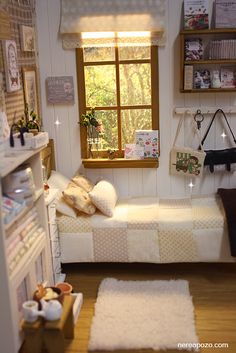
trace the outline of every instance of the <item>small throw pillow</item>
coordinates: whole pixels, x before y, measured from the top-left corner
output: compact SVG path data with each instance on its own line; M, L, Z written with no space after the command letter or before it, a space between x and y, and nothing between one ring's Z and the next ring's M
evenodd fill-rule
M77 174L79 175L74 176L72 179L72 180L75 184L83 189L87 192L89 192L93 189L94 185L90 180L83 175Z
M66 202L71 206L78 210L90 215L94 214L96 209L94 205L93 205L89 196L87 192L83 189L72 182L70 182L68 186L62 193Z
M109 182L105 180L102 180L97 183L89 194L90 198L95 206L105 215L109 217L113 216L114 209L118 198L117 193L113 185Z

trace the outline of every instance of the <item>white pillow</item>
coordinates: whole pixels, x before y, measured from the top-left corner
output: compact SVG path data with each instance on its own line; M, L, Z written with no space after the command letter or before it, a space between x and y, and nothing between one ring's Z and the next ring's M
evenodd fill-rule
M95 206L105 215L111 217L113 216L113 212L118 198L117 193L114 186L109 182L105 180L101 180L94 186L93 190L89 192L89 194L90 198Z
M51 173L51 174L47 182L48 182L49 187L51 188L60 189L58 190L62 191L66 188L70 181L70 179L65 176L64 176L60 173L56 171L52 170Z
M52 171L50 176L47 182L50 188L54 188L59 190L59 192L56 201L56 210L62 214L73 218L77 218L77 212L70 206L66 203L63 197L62 193L66 188L70 181L71 180L64 176L60 173L56 171Z

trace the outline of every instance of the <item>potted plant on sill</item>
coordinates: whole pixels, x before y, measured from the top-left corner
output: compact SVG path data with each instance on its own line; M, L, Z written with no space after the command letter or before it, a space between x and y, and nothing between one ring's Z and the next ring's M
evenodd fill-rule
M81 115L81 119L79 122L80 125L86 127L87 131L87 138L88 154L88 158L94 158L93 151L92 152L93 144L97 145L96 146L97 154L98 156L98 147L100 140L100 136L103 131L103 126L101 120L97 119L95 115L95 110L96 109L92 108L86 113Z

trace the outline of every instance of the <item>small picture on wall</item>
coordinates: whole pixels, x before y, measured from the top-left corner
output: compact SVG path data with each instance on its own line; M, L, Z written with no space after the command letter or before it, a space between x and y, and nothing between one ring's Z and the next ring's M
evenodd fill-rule
M46 84L47 102L50 104L73 104L74 102L74 88L73 77L71 76L57 76L55 77L48 77L46 80Z
M17 53L17 49L16 42L12 40L5 40L3 41L2 41L4 60L5 73L6 77L6 84L7 92L13 92L18 90L21 88L20 79L20 74L18 64Z
M34 111L37 115L38 113L38 102L36 74L36 71L34 67L30 67L26 68L23 68L23 79L24 91L25 103L27 103L29 112Z
M31 51L29 52L35 51L35 37L34 28L32 27L22 25L21 27L20 25L21 43L21 47L22 51Z

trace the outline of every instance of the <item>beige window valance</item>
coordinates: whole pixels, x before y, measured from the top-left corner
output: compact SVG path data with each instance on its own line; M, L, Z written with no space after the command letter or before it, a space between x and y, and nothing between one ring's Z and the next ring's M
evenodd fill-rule
M60 33L62 37L63 45L64 49L90 46L130 45L143 45L147 44L158 45L164 45L165 21L165 0L61 0L61 16Z

